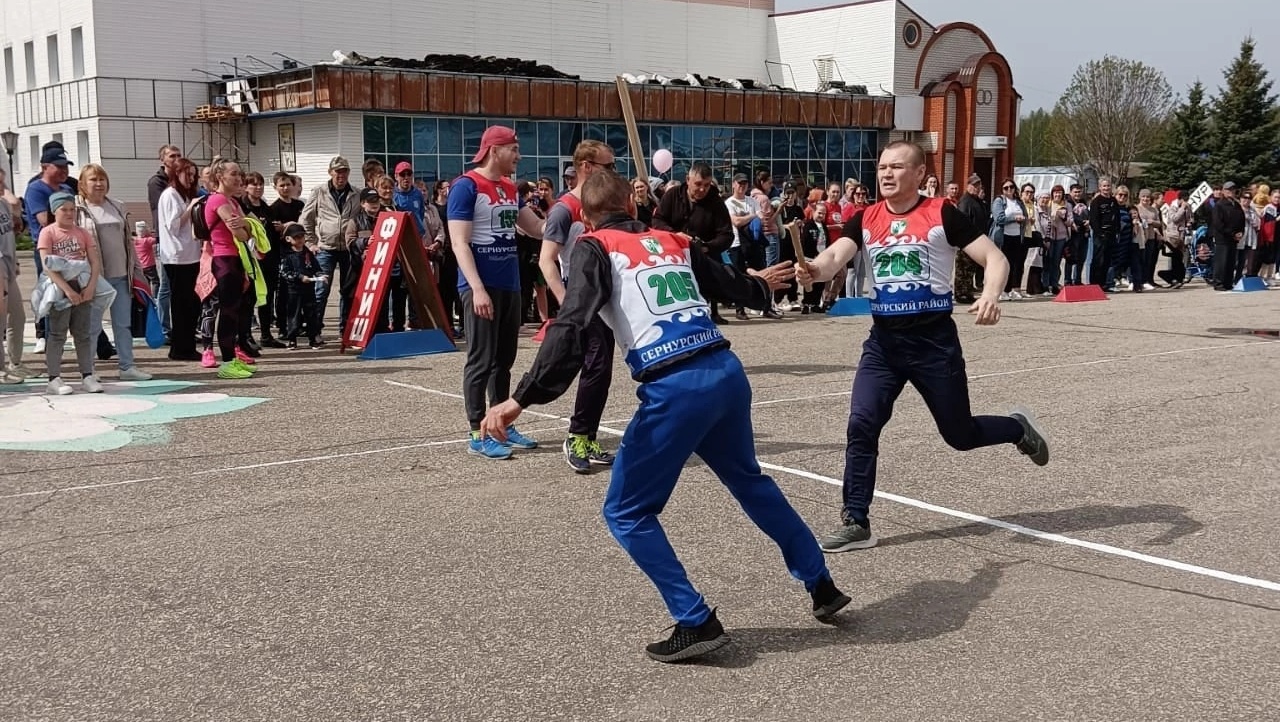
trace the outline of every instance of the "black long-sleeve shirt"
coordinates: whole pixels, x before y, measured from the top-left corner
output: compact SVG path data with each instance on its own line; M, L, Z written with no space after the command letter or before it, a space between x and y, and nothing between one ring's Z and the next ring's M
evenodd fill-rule
M656 229L687 234L706 252L717 254L729 249L734 239L733 225L726 205L716 189L712 188L701 200L694 202L689 197L687 187L680 187L664 194L653 217L652 227Z
M1089 225L1096 238L1100 240L1114 240L1118 235L1120 228L1120 219L1118 202L1114 196L1104 196L1100 194L1089 203Z
M565 393L581 369L585 353L585 329L594 317L613 301L613 265L601 244L586 234L579 238L571 253L566 296L558 315L548 327L537 356L529 372L523 376L512 397L522 407L549 403ZM764 311L772 305L772 293L764 279L741 273L699 252L690 252L691 269L704 298L744 304ZM687 354L676 355L665 362L646 369L636 380L642 382L653 373L679 363L693 355L715 349L729 348L729 341L725 339L719 343L699 348ZM643 233L649 229L643 224L625 215L608 217L599 227L633 233Z
M1237 244L1235 235L1245 231L1246 217L1238 200L1224 198L1213 205L1210 216L1210 227L1215 243L1222 244Z

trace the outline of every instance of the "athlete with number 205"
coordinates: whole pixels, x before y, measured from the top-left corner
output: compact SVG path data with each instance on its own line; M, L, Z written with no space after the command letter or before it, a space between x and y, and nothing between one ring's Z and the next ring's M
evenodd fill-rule
M995 325L1000 319L998 298L1009 273L1008 261L993 241L943 198L924 198L917 193L926 173L924 151L914 143L899 141L889 144L880 157L877 174L881 201L856 213L845 225L841 236L816 258L797 263L796 278L804 285L828 280L864 247L874 280L870 306L874 322L855 373L847 432L841 526L820 540L824 552L837 552L874 547L877 539L871 534L868 514L875 487L879 437L905 384L910 382L923 397L945 442L961 451L1001 444L1014 444L1037 465L1048 464L1048 442L1030 412L1020 408L1005 416L972 416L964 359L953 314L952 274L958 249L986 269L982 296L968 309L979 325Z

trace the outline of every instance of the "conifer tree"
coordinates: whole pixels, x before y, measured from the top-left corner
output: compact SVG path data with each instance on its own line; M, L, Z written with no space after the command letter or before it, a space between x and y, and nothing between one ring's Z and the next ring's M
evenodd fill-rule
M1217 182L1233 181L1246 184L1256 177L1269 178L1276 175L1276 150L1280 140L1280 117L1277 113L1276 96L1271 94L1272 83L1267 76L1267 72L1254 57L1255 43L1251 37L1242 42L1239 55L1224 74L1226 84L1214 101L1211 116L1212 122L1210 179Z
M1209 156L1211 150L1210 141L1209 109L1205 103L1205 91L1202 83L1198 80L1189 90L1185 100L1174 112L1161 139L1152 156L1152 164L1146 171L1147 182L1155 187L1191 190L1209 178L1210 163Z

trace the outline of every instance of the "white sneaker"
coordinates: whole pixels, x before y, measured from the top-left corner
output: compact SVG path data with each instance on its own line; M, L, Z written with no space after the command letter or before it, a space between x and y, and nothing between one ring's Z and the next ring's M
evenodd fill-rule
M136 367L132 367L128 369L120 371L119 378L122 381L147 381L153 378L151 374L141 371Z
M1147 283L1143 285L1143 289L1146 290L1155 290L1156 288L1153 284Z
M1011 300L1010 294L1002 292L997 299L1000 301L1007 301Z
M45 353L46 347L46 339L42 338L37 338L34 345L33 353L37 354L41 354Z
M0 385L19 385L24 383L23 379L8 373L0 373Z
M34 372L26 368L20 364L16 364L8 366L7 375L22 379L26 379L38 375Z
M88 393L103 393L103 387L100 382L94 374L89 374L91 375L84 376L82 382L82 390Z
M73 389L62 381L61 377L56 377L47 384L46 395L69 395L74 393Z

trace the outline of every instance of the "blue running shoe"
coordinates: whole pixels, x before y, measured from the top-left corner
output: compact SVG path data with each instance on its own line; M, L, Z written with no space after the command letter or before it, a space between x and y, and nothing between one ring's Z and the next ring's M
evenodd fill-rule
M538 442L525 436L516 430L515 426L510 426L506 428L507 440L504 445L510 447L521 449L534 449L538 447Z
M504 445L491 437L486 436L482 439L476 434L472 434L468 444L468 453L490 459L502 460L511 458L513 453L510 447Z

